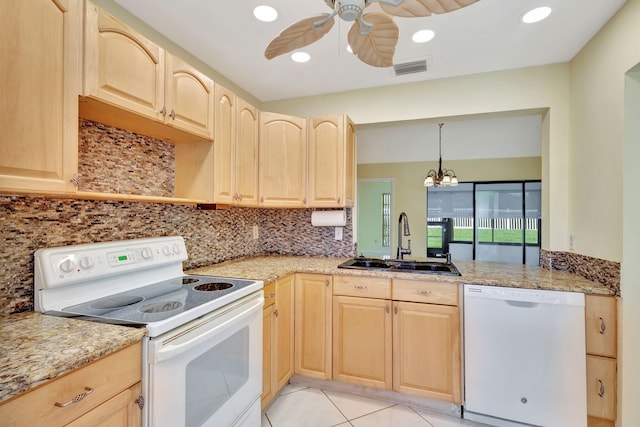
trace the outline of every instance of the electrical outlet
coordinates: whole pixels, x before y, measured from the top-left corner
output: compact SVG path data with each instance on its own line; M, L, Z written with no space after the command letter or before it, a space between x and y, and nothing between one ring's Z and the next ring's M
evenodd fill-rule
M570 235L569 238L569 250L571 251L575 251L575 240L574 235Z
M342 240L343 238L343 227L335 227L335 240Z
M253 239L256 240L259 238L259 229L257 225L255 225L252 227Z

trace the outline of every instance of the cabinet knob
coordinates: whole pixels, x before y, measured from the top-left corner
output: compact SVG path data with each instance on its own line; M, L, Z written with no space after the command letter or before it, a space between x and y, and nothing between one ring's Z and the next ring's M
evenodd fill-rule
M278 317L279 316L279 312L277 308L274 312L275 317Z
M604 334L606 330L606 324L603 318L601 316L600 319L600 328L599 332L600 334Z
M160 110L160 113L163 117L166 116L166 106L163 106L162 110Z
M327 286L328 288L329 284L329 280L325 280L325 286Z
M599 384L599 389L598 394L601 398L604 397L605 393L605 391L604 384L602 380L598 380Z
M170 115L169 115L173 121L174 119L175 121L176 114L174 109L172 109Z

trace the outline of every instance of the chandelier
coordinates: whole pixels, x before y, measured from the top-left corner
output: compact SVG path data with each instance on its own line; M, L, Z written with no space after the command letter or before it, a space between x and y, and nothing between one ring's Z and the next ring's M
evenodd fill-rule
M444 186L458 186L458 178L453 170L442 169L441 140L441 131L444 123L439 123L439 167L437 172L433 169L428 172L424 180L424 186L426 187L437 186L435 187Z

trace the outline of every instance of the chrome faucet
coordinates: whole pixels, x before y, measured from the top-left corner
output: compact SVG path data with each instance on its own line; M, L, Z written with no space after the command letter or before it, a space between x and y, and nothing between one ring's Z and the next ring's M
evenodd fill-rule
M411 240L409 239L407 248L402 248L402 235L406 236L410 236L410 232L409 227L408 218L405 212L402 212L399 217L398 228L398 238L397 259L403 259L404 254L411 254ZM402 226L403 222L404 218L404 230Z

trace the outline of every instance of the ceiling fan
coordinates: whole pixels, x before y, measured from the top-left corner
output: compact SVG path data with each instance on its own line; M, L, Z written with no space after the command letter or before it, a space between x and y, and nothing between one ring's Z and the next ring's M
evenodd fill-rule
M326 4L333 9L331 13L322 14L298 21L286 28L275 38L271 41L265 51L265 58L271 59L291 51L308 45L318 40L330 31L334 24L334 18L337 14L344 21L355 21L348 32L348 41L352 51L360 60L369 65L377 67L387 67L393 65L393 58L400 30L389 15L401 17L422 17L450 12L472 4L479 0L325 0ZM377 12L363 13L371 3L379 2L382 9L386 14Z

